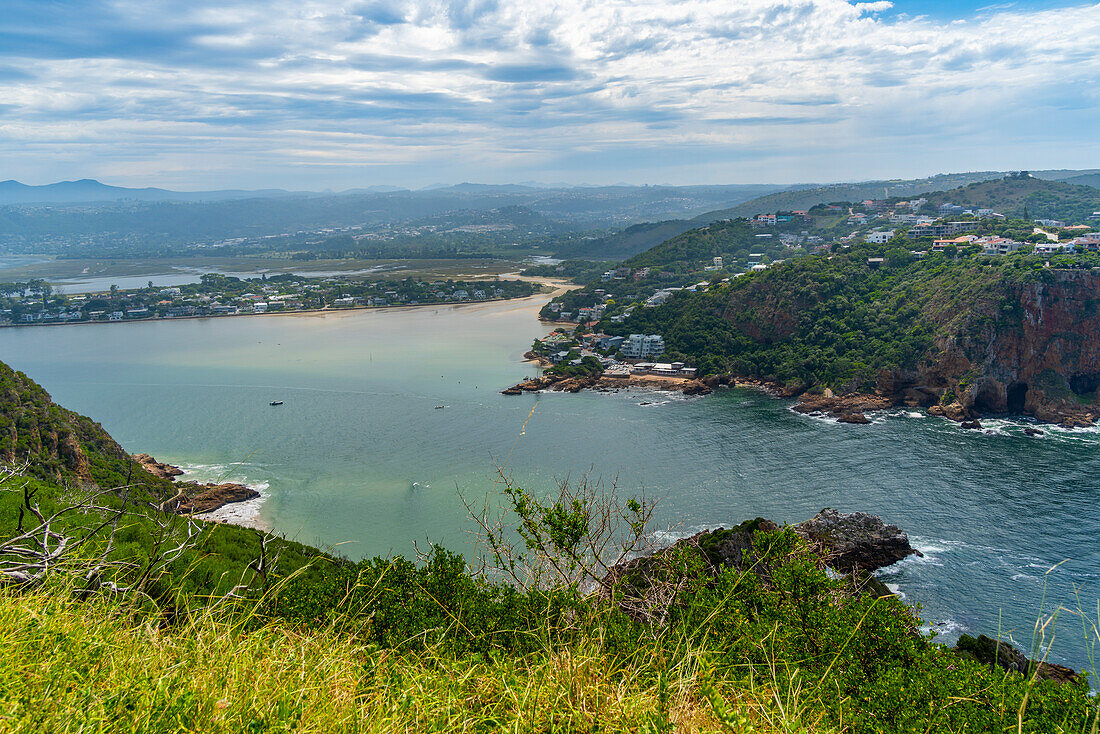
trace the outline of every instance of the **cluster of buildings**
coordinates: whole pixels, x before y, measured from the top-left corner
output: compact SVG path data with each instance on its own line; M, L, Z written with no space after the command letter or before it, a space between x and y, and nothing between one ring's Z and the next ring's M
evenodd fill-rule
M970 235L949 239L934 240L932 251L940 251L949 246L960 248L972 245L980 245L985 255L1006 255L1016 251L1028 244L1009 238L991 235L983 237ZM1060 241L1056 235L1036 230L1047 236L1048 241L1035 244L1034 251L1039 254L1051 254L1100 251L1100 232L1091 232L1066 241Z
M505 297L506 292L500 285L511 287L515 284L488 283L472 289L450 281L423 282L357 283L328 278L314 282L297 281L244 281L226 278L224 290L204 284L192 286L72 295L47 304L35 299L13 299L6 308L0 308L0 323L23 324L86 322L106 321L110 322L165 318L210 317L309 310L324 308L352 308L474 301Z
M555 332L539 342L536 349L553 364L579 364L587 357L597 358L605 370L603 375L613 377L627 377L633 375L649 375L694 377L697 370L681 362L671 362L667 363L651 361L665 353L665 344L662 334L632 334L628 336L614 336L602 333L591 333L575 338L563 332Z
M793 211L791 212L784 212L764 214L758 214L750 220L750 225L755 228L759 228L770 227L789 223L793 221L804 221L809 219L809 215L808 211Z

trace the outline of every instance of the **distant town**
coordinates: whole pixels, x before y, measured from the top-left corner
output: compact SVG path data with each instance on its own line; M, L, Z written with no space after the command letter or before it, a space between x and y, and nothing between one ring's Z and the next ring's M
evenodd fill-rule
M198 283L169 287L154 287L151 282L146 288L123 290L113 286L107 291L75 295L59 294L44 280L0 284L0 326L100 322L118 322L157 319L233 316L258 314L398 306L454 304L525 297L540 291L540 286L525 281L505 280L466 281L444 280L428 281L413 279L368 281L343 277L309 278L292 274L246 279L216 274L204 274Z

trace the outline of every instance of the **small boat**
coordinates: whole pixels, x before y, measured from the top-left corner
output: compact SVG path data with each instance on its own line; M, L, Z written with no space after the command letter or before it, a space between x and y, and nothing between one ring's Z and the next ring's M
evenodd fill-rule
M270 402L271 407L272 406L276 406L283 405L283 401L281 400L275 400Z
M433 408L437 410L442 409L443 409L447 406L444 405L438 405Z

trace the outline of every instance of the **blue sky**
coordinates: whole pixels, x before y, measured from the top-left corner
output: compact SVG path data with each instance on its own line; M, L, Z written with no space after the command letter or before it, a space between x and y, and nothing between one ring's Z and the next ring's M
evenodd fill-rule
M824 181L919 176L943 171L1100 167L1100 3L795 0L169 0L4 0L0 21L0 177L39 183L92 176L114 184L198 189L236 187L345 188L378 184L420 186L438 182L565 181L579 183L723 183Z

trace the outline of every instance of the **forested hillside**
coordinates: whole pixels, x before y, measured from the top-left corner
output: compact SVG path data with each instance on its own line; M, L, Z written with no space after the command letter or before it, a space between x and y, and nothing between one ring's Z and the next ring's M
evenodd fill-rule
M123 486L132 475L155 492L163 490L163 483L146 474L98 423L55 404L45 390L25 376L0 362L0 463L17 466L25 465L32 476L51 481L76 483L85 482L104 487Z
M1100 262L1094 254L1040 258L1022 251L1008 256L989 256L968 252L953 260L939 252L917 260L906 250L863 244L833 255L803 257L716 285L701 293L679 292L660 307L635 309L623 323L602 322L599 327L613 334L658 333L664 336L668 357L693 362L705 373L732 373L786 385L796 392L829 388L839 393L872 392L914 405L958 402L961 412L1024 412L1047 421L1091 424L1098 417L1100 346L1093 337L1100 327L1100 275L1092 268Z
M1049 181L1029 176L1011 176L1000 179L981 182L950 190L924 194L930 205L937 207L945 203L951 203L968 208L981 208L992 209L1002 214L1026 218L1037 218L1076 222L1087 220L1092 213L1100 210L1100 189L1066 182Z

